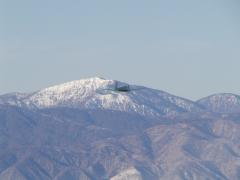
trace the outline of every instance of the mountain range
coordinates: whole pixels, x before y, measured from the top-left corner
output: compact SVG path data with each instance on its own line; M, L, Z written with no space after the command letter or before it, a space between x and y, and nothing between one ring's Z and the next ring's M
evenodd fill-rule
M193 101L170 94L166 92L149 88L143 86L131 85L132 90L128 92L119 92L114 90L116 81L96 77L96 78L83 79L58 85L31 93L13 93L0 96L0 179L7 180L36 180L40 179L49 180L73 180L77 179L86 180L156 180L160 179L167 180L227 180L240 180L240 95L224 93L212 95L201 99L197 101Z

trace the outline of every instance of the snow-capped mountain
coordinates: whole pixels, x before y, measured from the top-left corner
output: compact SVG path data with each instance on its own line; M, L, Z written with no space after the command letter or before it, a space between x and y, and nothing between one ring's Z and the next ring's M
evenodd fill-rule
M227 93L221 93L219 94L215 94L199 100L197 103L214 112L223 113L239 113L240 111L240 96L238 95Z
M197 112L201 110L200 106L193 102L192 101L175 96L162 91L152 89L144 87L132 85L131 87L136 90L128 92L113 92L109 89L113 89L116 81L112 80L108 80L101 78L96 77L96 78L83 79L62 84L47 88L28 95L16 94L12 96L2 97L5 99L1 101L13 105L14 103L17 105L25 106L29 108L35 108L60 107L66 107L86 109L98 109L113 110L138 113L142 115L173 115L184 112ZM0 103L2 98L0 96Z
M140 86L130 85L131 91L123 92L113 91L117 81L98 78L89 78L58 85L28 94L14 93L0 96L0 180L123 180L240 180L240 145L239 96L231 94L221 94L208 97L195 102L169 94L165 92Z

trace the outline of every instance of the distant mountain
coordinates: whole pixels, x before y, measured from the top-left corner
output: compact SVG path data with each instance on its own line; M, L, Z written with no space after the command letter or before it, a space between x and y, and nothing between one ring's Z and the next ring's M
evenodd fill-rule
M29 95L26 93L9 93L11 94L0 95L0 104L11 105L16 106L23 107L24 105L23 99L27 97Z
M240 96L238 95L227 93L224 93L220 94L215 94L199 100L199 101L196 102L209 110L213 112L224 113L240 113Z
M159 115L173 115L185 112L197 112L201 110L199 105L192 101L169 94L165 92L144 87L132 85L135 90L128 92L114 92L110 90L114 88L115 81L111 80L107 80L100 78L90 78L88 79L78 80L44 89L31 94L16 94L0 96L0 102L11 105L19 105L23 107L34 108L61 107L66 107L86 109L97 109L114 110L126 112L135 112L144 115L150 115L154 116Z
M224 112L218 108L218 111L212 109L213 104L217 101L211 101L211 96L196 102L188 100L160 91L138 86L130 86L137 91L123 92L112 91L115 81L98 78L90 78L59 85L28 94L15 93L0 96L0 180L123 180L196 180L240 180L240 114L236 111L231 111L232 103L225 105L229 101L227 97L221 101L225 106ZM207 106L207 102L212 102L211 106Z

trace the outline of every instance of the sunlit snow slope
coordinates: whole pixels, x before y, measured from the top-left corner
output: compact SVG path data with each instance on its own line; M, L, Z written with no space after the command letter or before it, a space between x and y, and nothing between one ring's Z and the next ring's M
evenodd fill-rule
M130 86L134 89L138 89L128 92L115 92L105 89L113 89L116 81L112 80L108 80L101 78L95 77L97 78L92 78L79 80L70 82L47 88L28 95L21 95L19 98L19 95L5 97L5 103L9 101L10 105L11 104L23 105L30 108L41 108L61 106L62 107L68 107L94 109L99 109L114 110L128 112L134 112L138 113L142 115L173 115L184 112L190 112L201 111L198 105L191 101L169 94L165 92L148 88L139 86Z

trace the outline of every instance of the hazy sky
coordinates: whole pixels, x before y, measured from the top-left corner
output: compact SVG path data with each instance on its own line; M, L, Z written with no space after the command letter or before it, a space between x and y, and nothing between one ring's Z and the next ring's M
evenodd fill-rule
M167 91L173 94L193 99L220 92L230 92L240 94L240 0L234 0L143 0L42 0L38 1L30 0L0 0L0 94L17 91L28 92L71 80L95 76L100 76L109 79L116 79L135 84L143 85Z

